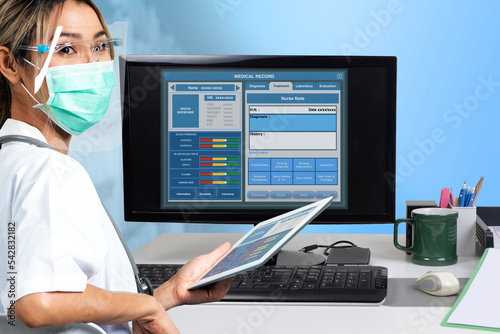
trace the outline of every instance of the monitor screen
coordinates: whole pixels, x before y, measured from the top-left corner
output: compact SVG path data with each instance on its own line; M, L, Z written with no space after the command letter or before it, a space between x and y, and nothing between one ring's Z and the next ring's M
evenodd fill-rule
M255 223L314 201L333 196L333 203L312 223L393 223L395 215L396 71L396 57L292 56L138 56L120 57L120 65L122 82L125 221L205 223Z

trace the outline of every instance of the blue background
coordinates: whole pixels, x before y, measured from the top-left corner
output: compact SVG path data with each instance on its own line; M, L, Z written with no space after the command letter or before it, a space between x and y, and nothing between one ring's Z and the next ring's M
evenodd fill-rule
M500 188L499 157L500 137L498 129L500 122L500 4L496 1L458 1L403 0L399 1L243 0L111 0L95 0L109 24L119 21L127 22L126 49L127 54L276 54L385 55L398 57L397 145L397 217L404 217L406 199L438 200L441 187L452 187L456 195L464 180L474 186L482 175L486 177L476 205L500 205L497 192ZM117 222L133 251L164 232L248 232L249 226L161 224L124 222L120 139L119 119L115 117L115 124L110 125L104 137L85 139L86 146L76 140L73 155L80 160L91 176L100 195ZM392 225L357 226L308 226L305 232L356 233L391 233ZM100 145L107 136L113 136L105 145Z

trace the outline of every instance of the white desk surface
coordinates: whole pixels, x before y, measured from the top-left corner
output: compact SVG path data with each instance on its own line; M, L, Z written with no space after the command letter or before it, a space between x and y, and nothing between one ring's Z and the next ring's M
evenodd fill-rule
M401 291L394 292L389 281L388 290L398 301L379 306L352 306L288 304L278 303L218 303L182 306L168 311L181 333L220 333L224 334L277 333L301 333L349 331L353 333L363 333L367 332L407 334L412 333L462 333L485 332L466 329L444 327L439 325L449 311L451 304L456 297L434 297L421 293L423 299L414 305L411 301L405 300L409 295L420 296L418 291ZM393 246L392 235L384 234L331 234L333 235L300 233L283 248L289 250L296 250L311 244L329 244L341 240L348 240L362 247L371 248L371 265L386 266L389 270L389 279L415 279L428 271L448 271L453 273L459 278L468 278L473 272L480 257L461 257L455 265L437 267L416 265L412 263L408 255ZM139 263L184 263L196 256L209 252L226 241L233 243L243 235L238 233L214 233L210 234L198 233L173 233L161 235L133 253L135 261ZM414 289L411 285L412 280L403 280L410 283L407 289ZM400 234L400 243L404 244L404 236Z

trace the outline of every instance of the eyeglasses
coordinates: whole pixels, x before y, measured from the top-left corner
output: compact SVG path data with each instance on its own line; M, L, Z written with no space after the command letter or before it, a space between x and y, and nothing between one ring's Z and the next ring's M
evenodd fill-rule
M53 57L58 59L63 62L69 64L74 64L103 60L111 60L111 49L114 47L118 47L123 45L123 40L120 38L108 38L94 43L87 41L82 41L57 44L54 51ZM47 53L51 48L47 45L39 45L37 46L20 46L19 48L22 50L32 51L40 53Z

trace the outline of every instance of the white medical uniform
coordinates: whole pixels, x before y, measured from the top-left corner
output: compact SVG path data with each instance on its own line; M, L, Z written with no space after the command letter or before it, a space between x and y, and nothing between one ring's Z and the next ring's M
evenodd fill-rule
M123 246L101 203L98 195L88 175L82 166L73 158L50 149L19 142L4 143L0 152L0 283L1 298L0 312L5 313L10 304L9 291L12 292L8 279L7 272L16 272L15 300L32 293L57 291L72 292L83 292L88 284L112 291L137 292L133 271ZM39 130L23 122L8 119L0 130L0 136L17 134L27 136L46 142L45 138ZM8 223L15 223L16 258L14 268L8 268ZM131 333L131 323L112 326L103 326L107 333Z

